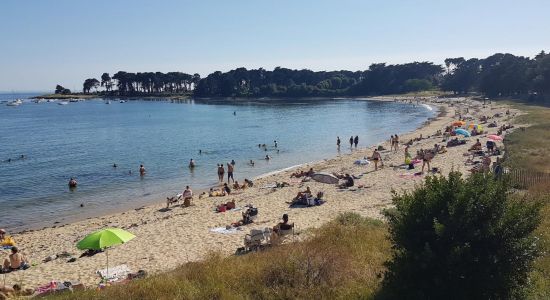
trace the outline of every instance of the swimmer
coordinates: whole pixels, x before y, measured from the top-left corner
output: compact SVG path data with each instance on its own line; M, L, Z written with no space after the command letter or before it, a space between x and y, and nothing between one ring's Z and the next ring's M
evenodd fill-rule
M337 142L336 143L338 148L340 148L341 141L338 135L337 137Z
M77 186L77 182L74 178L70 178L69 182L68 184L70 188L73 188Z
M249 165L254 166L254 164L255 164L253 160L250 160L249 163Z
M115 162L113 165L113 168L117 168L117 166Z
M193 159L190 159L189 166L189 168L194 168L195 167L195 163Z
M265 160L270 160L270 156L268 155L266 155L265 158Z
M231 162L231 165L235 166L236 163L233 159Z
M274 140L274 146L276 149L278 145L276 140Z
M145 168L144 168L143 164L141 164L139 170L141 176L144 176L146 172Z
M203 154L202 153L202 150L200 148L199 150L199 155Z

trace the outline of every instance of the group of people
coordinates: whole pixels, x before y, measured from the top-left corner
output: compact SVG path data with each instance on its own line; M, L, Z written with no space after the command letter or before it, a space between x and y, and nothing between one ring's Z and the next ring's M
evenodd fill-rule
M359 137L357 136L353 137L352 135L349 140L350 146L350 148L353 148L355 145L355 148L357 148L359 141ZM337 136L337 139L336 144L338 149L339 149L341 144L341 140L339 136Z
M234 160L233 160L229 163L227 163L227 184L228 182L229 184L230 180L234 182L234 177L233 173L234 173L235 164L236 164ZM224 181L224 177L225 171L223 163L219 164L217 164L217 171L219 182L223 182Z
M395 135L392 135L390 139L391 149L391 151L397 152L399 148L399 137L396 133Z

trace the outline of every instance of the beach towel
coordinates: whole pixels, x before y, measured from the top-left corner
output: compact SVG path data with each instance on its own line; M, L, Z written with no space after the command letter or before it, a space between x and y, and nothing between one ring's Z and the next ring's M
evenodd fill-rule
M227 229L229 228L223 227L216 227L218 228L214 228L210 229L210 232L218 233L223 234L234 234L238 232L239 230L238 228L234 227Z
M259 188L262 189L269 189L276 188L277 186L277 184L275 183L271 183L273 184L267 184Z
M301 203L294 203L289 206L289 208L306 208L314 206L319 206L325 203L326 201L316 199L318 200L313 200L315 201L315 205L308 205L304 203L300 202Z
M126 279L128 274L131 272L129 268L126 264L121 265L117 266L111 268L99 270L97 272L101 277L103 279L109 281L115 281L119 280Z

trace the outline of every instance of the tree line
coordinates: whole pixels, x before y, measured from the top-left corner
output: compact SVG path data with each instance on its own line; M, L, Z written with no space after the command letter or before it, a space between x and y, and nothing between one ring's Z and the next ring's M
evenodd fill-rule
M498 53L483 59L474 58L466 59L462 57L445 59L445 65L438 65L431 62L416 62L401 64L391 64L379 63L370 65L368 69L363 71L314 71L306 69L299 70L277 67L271 71L263 68L253 69L239 68L226 72L216 71L203 78L198 74L190 74L179 72L142 72L135 73L119 71L112 76L108 73L103 73L99 80L95 78L87 78L83 84L83 92L117 96L183 94L192 94L197 97L264 97L268 96L281 97L350 96L395 94L435 89L461 94L479 92L491 97L502 96L518 96L527 95L533 98L542 98L550 93L550 55L542 51L533 58Z

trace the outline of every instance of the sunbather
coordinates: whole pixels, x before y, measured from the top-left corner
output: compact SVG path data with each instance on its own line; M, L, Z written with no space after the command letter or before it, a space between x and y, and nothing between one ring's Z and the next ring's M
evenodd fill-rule
M0 247L12 247L16 245L15 241L14 240L11 236L7 236L6 233L6 231L4 229L0 229Z
M305 191L301 192L298 192L298 193L295 199L297 200L309 197L313 194L312 193L309 186L307 186Z
M478 151L482 150L482 146L480 141L478 140L480 139L477 139L475 144L471 147L470 147L468 151Z
M352 176L349 175L351 174L345 174L345 177L342 179L346 180L341 184L338 186L341 188L348 188L354 186L354 180Z
M28 262L26 258L20 253L18 248L14 246L14 247L10 248L12 253L5 259L3 266L5 271L9 271L22 270L29 268Z

